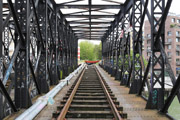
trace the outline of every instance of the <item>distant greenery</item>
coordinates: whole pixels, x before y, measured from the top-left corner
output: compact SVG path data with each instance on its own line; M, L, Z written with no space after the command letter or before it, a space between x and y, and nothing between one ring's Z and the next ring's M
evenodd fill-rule
M79 43L80 49L80 59L83 60L101 60L102 56L102 45L101 43L98 45L93 44L92 42L84 41ZM131 49L130 56L131 62L133 59L133 52ZM148 63L144 58L143 56L144 64L146 66L147 66L147 62ZM139 55L140 54L137 54L137 58ZM119 62L121 63L121 59Z
M101 60L101 56L102 56L101 52L102 52L101 44L97 45L93 44L92 42L84 41L82 43L81 41L79 45L80 47L80 59L83 60Z
M102 58L102 44L100 43L99 45L95 45L94 48L95 59L97 60L101 60Z
M144 62L144 66L147 66L148 62L144 57L143 55L142 57ZM131 61L133 61L133 51L131 49L130 54ZM139 54L136 54L136 57L139 57Z

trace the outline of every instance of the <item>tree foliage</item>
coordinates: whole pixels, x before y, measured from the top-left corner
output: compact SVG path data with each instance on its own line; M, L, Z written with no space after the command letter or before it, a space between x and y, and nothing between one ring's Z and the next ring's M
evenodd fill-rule
M102 57L102 44L100 43L99 45L95 45L94 48L95 59L100 60Z
M101 44L99 45L94 45L93 43L86 41L82 41L82 43L81 41L79 45L80 47L80 59L83 60L100 60L102 55L101 54L102 49L101 48Z
M130 54L130 58L132 62L133 60L133 51L131 49ZM147 60L143 57L145 56L142 56L144 63L144 64L146 67L148 63ZM139 54L136 54L137 58L139 57ZM137 64L136 62L135 65Z

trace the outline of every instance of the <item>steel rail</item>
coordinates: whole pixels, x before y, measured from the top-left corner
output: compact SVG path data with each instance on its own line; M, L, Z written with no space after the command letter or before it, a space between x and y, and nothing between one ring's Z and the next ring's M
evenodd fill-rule
M95 69L99 78L101 84L105 94L110 105L112 111L114 115L116 120L122 120L124 119L120 116L119 112L116 107L112 99L111 98L111 97L105 85L102 77L99 71L95 65Z
M66 115L66 113L67 113L72 101L75 94L79 86L85 71L85 67L83 70L77 79L78 79L78 80L73 90L68 99L61 112L57 119L58 120L64 120Z

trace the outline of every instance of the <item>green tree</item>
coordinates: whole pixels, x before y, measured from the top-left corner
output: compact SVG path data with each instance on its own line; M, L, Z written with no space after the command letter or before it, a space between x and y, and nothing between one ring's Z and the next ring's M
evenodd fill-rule
M83 60L100 60L102 55L102 52L101 54L102 50L102 45L101 44L97 45L95 45L92 43L88 41L83 41L79 43L80 49L80 59Z
M95 45L94 47L95 59L97 60L101 60L102 56L102 44L100 43L99 45Z
M83 60L94 60L95 56L93 52L94 52L94 44L90 42L86 41L84 41L79 44L80 48L80 58Z
M144 63L145 67L146 67L148 63L146 59L142 56ZM131 49L130 54L131 62L133 59L133 51ZM136 54L137 57L139 57L139 54Z

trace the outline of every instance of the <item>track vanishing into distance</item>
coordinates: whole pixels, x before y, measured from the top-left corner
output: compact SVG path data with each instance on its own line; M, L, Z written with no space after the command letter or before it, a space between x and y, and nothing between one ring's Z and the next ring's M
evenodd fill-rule
M61 102L60 106L57 107L57 111L53 114L53 119L62 120L66 119L69 120L78 120L82 119L91 120L122 120L127 118L127 114L123 112L123 107L119 106L119 103L114 95L106 83L103 79L96 67L97 66L91 65L84 69L75 81L72 86L69 90L66 95Z

